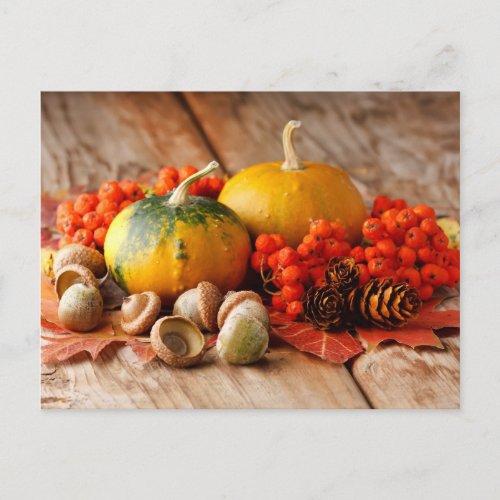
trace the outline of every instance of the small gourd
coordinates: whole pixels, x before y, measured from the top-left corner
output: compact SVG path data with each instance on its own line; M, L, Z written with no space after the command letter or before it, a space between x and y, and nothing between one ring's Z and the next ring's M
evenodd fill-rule
M298 158L292 140L293 131L300 126L300 121L290 121L285 127L283 133L283 142L285 161L259 164L243 170L227 181L217 200L233 209L243 221L253 239L262 233L278 233L283 235L289 245L296 247L307 233L310 222L316 219L341 220L346 228L346 239L352 244L357 244L362 238L361 228L367 214L361 195L346 172L341 168L310 161L302 161Z
M123 290L130 294L154 291L160 298L163 305L172 305L181 293L195 287L202 281L212 282L223 293L238 287L245 276L251 248L249 235L240 218L229 207L209 198L188 195L189 187L198 179L213 171L219 165L212 161L206 168L183 181L173 192L163 196L152 196L136 202L121 211L111 223L105 240L104 251L106 265L113 278Z

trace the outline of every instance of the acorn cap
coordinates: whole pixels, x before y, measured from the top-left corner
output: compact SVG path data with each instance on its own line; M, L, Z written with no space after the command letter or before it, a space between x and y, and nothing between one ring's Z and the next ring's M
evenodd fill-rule
M204 281L199 283L197 287L198 295L198 306L200 317L204 327L210 332L214 332L218 330L217 323L217 315L222 299L222 295L217 286L207 281Z
M146 332L151 328L160 312L161 306L161 301L158 295L154 292L149 291L139 294L135 294L125 298L122 304L121 311L122 315L121 320L121 327L128 335L138 335Z
M91 270L79 264L71 264L60 268L55 277L55 287L59 300L63 296L64 292L71 286L77 283L80 283L97 288L99 288L98 280L95 277Z
M229 297L226 293L226 298L219 309L217 317L217 321L219 329L221 329L227 317L233 308L245 300L253 300L258 302L262 304L262 300L260 296L256 293L252 291L241 291L239 292L235 292L229 295Z
M106 275L106 266L104 256L98 251L92 248L78 244L70 244L58 251L55 257L53 265L54 273L57 274L64 266L71 264L79 264L87 267L98 279Z
M201 361L206 351L205 344L205 338L195 323L185 317L179 316L167 316L157 320L153 326L151 333L151 345L157 356L169 365L179 368L184 368L195 365Z

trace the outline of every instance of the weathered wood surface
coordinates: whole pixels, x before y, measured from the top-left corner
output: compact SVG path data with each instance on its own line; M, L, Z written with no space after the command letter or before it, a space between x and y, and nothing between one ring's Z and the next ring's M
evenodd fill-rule
M303 127L297 134L297 146L303 158L339 164L349 171L366 197L382 192L407 198L410 202L425 201L434 205L443 213L457 214L459 199L459 94L416 93L369 94L265 93L244 94L96 93L43 93L42 98L42 190L51 192L82 184L95 189L103 179L133 177L164 164L201 166L215 156L230 173L262 161L281 158L281 128L291 118L303 120ZM391 408L408 407L451 408L459 406L459 338L455 336L444 339L446 350L412 349L394 344L382 346L357 358L350 367L334 366L279 343L263 363L250 367L232 367L220 363L212 351L200 369L180 372L155 361L143 367L136 363L128 347L109 346L95 363L83 354L62 364L42 366L42 408L169 408L174 407L287 408Z

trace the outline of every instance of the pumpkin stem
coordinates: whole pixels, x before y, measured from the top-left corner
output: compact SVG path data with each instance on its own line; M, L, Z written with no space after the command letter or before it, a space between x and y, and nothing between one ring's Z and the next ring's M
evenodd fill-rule
M219 164L215 161L211 161L205 168L200 171L195 173L183 181L174 191L167 203L173 206L184 205L188 203L189 197L188 193L191 185L199 179L203 177L219 167Z
M285 160L281 167L282 170L289 171L303 170L305 168L302 162L298 157L293 143L292 137L295 129L301 126L301 121L291 120L286 125L283 131L283 147L285 156Z

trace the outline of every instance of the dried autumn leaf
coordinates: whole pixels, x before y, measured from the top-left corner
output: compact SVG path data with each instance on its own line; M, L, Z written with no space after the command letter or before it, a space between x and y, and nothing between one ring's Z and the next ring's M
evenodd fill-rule
M407 345L413 348L420 346L428 346L442 349L444 348L439 338L433 331L437 329L460 326L460 314L459 310L453 310L435 311L434 308L440 303L442 299L435 299L424 304L420 313L416 319L412 320L404 327L392 330L386 330L375 328L365 328L356 326L356 330L365 346L367 351L370 351L382 342L389 340L393 340L401 344Z
M288 315L269 309L273 333L286 342L301 351L311 353L325 360L335 363L344 363L351 358L363 351L362 345L346 331L342 331L337 333L330 333L314 328L310 323L293 321Z

